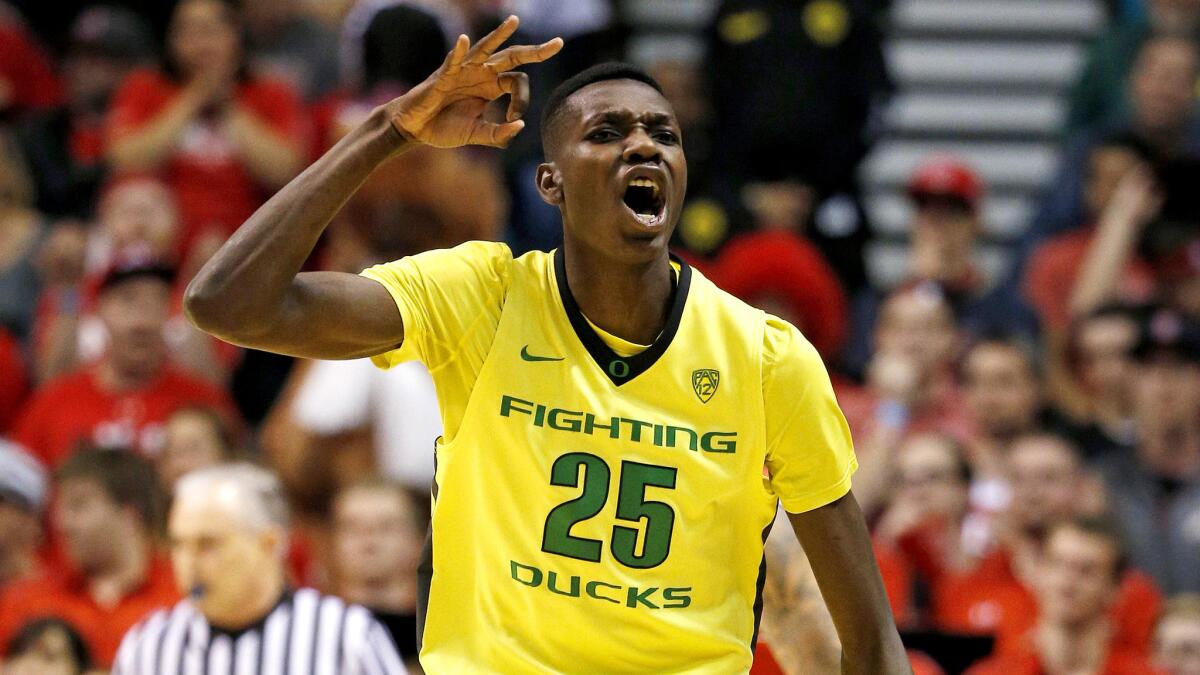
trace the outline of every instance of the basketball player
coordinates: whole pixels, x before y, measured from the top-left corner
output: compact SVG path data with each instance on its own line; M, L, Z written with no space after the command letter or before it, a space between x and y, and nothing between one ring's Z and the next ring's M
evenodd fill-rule
M844 673L909 673L850 481L856 462L847 428L817 352L793 326L733 299L667 251L686 190L687 170L676 119L655 81L634 67L609 64L585 71L561 85L547 102L542 130L546 161L537 172L537 189L563 216L565 245L553 253L533 252L515 259L503 243L473 242L380 265L360 275L298 272L327 223L375 166L413 146L506 145L522 128L528 80L512 68L549 59L561 48L561 40L497 50L518 26L514 16L472 47L462 35L438 71L409 92L385 105L260 209L200 272L187 291L187 311L197 326L232 343L301 357L331 359L370 357L382 368L419 358L436 378L445 432L436 447L431 576L422 631L421 664L429 673L734 673L750 668L761 602L763 541L781 502L809 557L842 641ZM510 94L506 120L490 121L482 115L490 101Z

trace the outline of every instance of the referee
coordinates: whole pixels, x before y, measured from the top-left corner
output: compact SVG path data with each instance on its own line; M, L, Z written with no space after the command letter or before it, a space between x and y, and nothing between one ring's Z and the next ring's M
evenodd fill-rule
M173 607L151 613L125 635L111 675L390 675L407 673L387 631L365 609L308 588L289 590L285 580L287 509L280 485L274 475L250 464L238 463L203 469L185 475L178 483L168 525L176 582L187 597Z

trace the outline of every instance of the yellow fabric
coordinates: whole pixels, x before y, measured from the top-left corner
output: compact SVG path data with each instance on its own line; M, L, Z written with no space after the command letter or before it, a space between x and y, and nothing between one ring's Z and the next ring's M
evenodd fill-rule
M793 326L731 298L694 270L677 334L655 363L619 387L604 373L575 333L559 296L552 255L536 251L515 259L503 244L469 243L448 251L430 252L372 268L362 273L389 288L405 324L404 346L372 359L383 369L413 358L426 362L437 384L446 435L438 444L433 524L433 573L420 662L428 673L735 673L749 670L764 533L774 518L777 499L793 512L816 508L847 493L856 463L848 431L817 353Z

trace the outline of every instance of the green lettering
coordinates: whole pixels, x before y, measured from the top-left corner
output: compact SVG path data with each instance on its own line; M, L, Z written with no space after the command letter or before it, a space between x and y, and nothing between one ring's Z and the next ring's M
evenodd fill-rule
M724 432L714 431L706 433L702 436L701 444L704 451L715 453L736 453L736 432Z
M689 594L692 589L691 587L680 587L678 588L666 588L663 592L664 603L662 608L687 608L691 603L691 598Z
M663 436L664 426L656 424L653 427L653 443L655 446L662 447L664 443L663 440Z
M542 580L543 573L540 569L519 563L515 561L510 561L510 573L513 579L525 585L535 588L539 586ZM530 572L530 580L527 581L521 577L520 571L526 571Z
M554 593L571 597L579 597L581 580L579 576L574 575L570 577L570 582L571 586L569 592L559 590L556 586L557 573L554 571L549 571L547 575L547 588Z
M615 439L619 438L620 430L619 424L621 418L612 417L609 425L596 424L596 416L591 413L587 413L584 422L584 431L586 434L593 435L596 429L604 429L608 431L610 439Z
M630 440L638 443L641 439L641 428L653 426L650 423L628 418L620 418L620 421L629 423L631 427L631 433Z
M545 421L546 407L541 404L537 404L534 416L534 426L538 427L542 427Z
M667 434L666 443L667 447L676 447L676 432L686 432L688 435L688 448L693 451L697 450L698 437L695 431L684 427L666 426Z
M549 411L547 426L552 429L563 431L575 432L579 432L581 428L581 422L579 418L583 413L554 408ZM566 424L558 422L560 417L566 418Z
M645 605L647 607L653 609L658 609L659 607L648 600L647 598L657 591L658 587L650 587L639 593L637 587L628 587L627 607L634 608L639 604Z
M505 417L509 417L511 412L517 412L527 414L532 414L534 403L532 402L506 395L503 394L500 409L500 414ZM529 406L529 409L524 409L516 405L521 404L525 406Z
M619 600L609 597L599 595L596 589L601 586L620 591L620 586L600 581L590 581L586 584L585 588L587 595L593 598L611 602L615 604L620 604Z

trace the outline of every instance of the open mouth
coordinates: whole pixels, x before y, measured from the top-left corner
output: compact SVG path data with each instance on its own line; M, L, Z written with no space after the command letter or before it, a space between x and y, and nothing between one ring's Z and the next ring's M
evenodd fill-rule
M665 207L665 197L657 184L648 178L636 178L631 180L622 199L638 221L645 225L657 225L662 223Z

